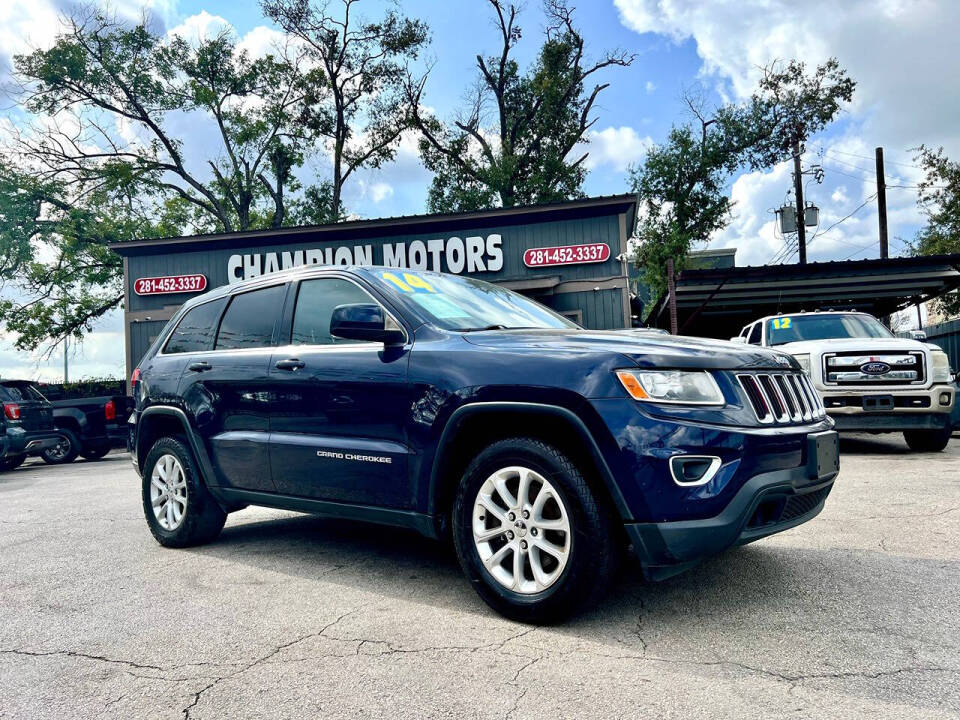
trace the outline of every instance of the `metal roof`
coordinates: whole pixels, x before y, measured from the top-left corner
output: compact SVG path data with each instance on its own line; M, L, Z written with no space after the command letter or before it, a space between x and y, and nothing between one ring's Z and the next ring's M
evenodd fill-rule
M711 337L728 337L738 334L742 327L761 317L783 313L829 309L859 310L880 317L960 288L960 254L810 263L805 265L748 266L723 269L685 270L678 275L676 293L678 324L681 333ZM669 298L665 295L652 310L648 323L660 327L669 327Z
M438 225L448 230L468 229L509 223L544 222L558 219L592 217L618 212L627 212L627 227L632 228L635 220L636 197L633 193L585 198L546 204L496 208L467 212L412 215L372 219L352 220L323 225L292 226L222 233L141 239L111 244L110 248L122 256L156 254L183 250L185 246L190 249L255 246L270 243L309 241L340 241L435 230Z

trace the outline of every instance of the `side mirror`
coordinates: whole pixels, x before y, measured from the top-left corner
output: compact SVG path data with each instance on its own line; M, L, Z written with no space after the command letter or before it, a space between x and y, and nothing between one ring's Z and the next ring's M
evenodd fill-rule
M336 337L353 340L379 342L389 345L402 344L406 338L405 333L392 318L385 314L382 308L374 303L340 305L334 308L331 318L330 333Z
M736 343L742 344L746 344L746 338L742 336L736 336L738 337L734 337L730 338L730 341Z

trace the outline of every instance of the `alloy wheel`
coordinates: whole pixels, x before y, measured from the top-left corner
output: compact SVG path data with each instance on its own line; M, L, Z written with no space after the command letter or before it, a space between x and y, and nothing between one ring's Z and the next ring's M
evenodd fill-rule
M186 480L183 468L178 458L171 454L164 454L155 463L151 476L150 492L152 508L157 521L164 530L173 531L177 529L183 521L188 501Z
M48 457L54 460L62 460L67 456L71 448L71 442L66 436L59 436L59 439L56 445L49 449L47 452Z
M534 594L550 588L560 577L569 560L572 540L569 516L560 495L550 482L536 471L521 466L510 466L493 473L482 485L475 500L472 516L473 540L480 558L490 575L503 587L521 594Z

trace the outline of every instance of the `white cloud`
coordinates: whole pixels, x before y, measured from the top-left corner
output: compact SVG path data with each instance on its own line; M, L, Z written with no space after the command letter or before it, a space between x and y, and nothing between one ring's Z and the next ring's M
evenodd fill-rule
M648 136L640 136L634 128L628 126L614 127L610 126L599 131L590 130L587 135L587 150L589 154L584 164L590 171L602 165L608 165L621 172L644 157L654 141ZM582 146L577 146L571 154L579 157L583 151Z
M656 89L656 84L648 80L645 84L645 90L647 94L652 94Z
M383 200L393 195L393 190L392 186L384 182L377 182L370 186L370 195L374 203L379 203Z
M702 61L701 79L733 99L752 93L761 67L773 60L801 59L811 67L834 55L858 84L852 106L841 121L811 145L803 164L822 163L825 171L824 186L810 185L810 197L821 205L822 228L842 218L876 191L873 169L874 147L885 146L887 185L915 186L920 171L913 167L909 149L920 144L944 145L948 156L960 156L960 96L952 81L960 72L960 55L956 51L955 27L960 26L960 2L890 0L837 3L833 0L813 0L803 3L780 0L705 3L698 0L614 0L624 24L640 33L662 33L677 42L692 40ZM765 262L764 253L775 245L767 210L780 205L791 182L789 174L776 179L777 169L766 173L748 173L735 181L736 219L713 243L741 247L738 262ZM854 257L869 257L877 248L876 203L872 202L830 232L816 238L810 250L812 259L842 258L867 245L874 246ZM892 238L912 235L919 220L914 189L893 187L887 192L892 251L900 244Z
M237 44L237 51L246 50L252 58L260 58L269 54L280 55L287 36L278 30L264 26L257 26L244 35Z
M178 36L189 43L196 43L202 40L213 38L225 31L232 31L233 27L226 19L220 16L210 14L205 10L187 17L176 26L167 31L169 37Z

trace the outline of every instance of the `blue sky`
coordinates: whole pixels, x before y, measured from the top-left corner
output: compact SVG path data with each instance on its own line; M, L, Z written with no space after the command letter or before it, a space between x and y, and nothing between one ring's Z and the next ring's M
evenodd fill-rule
M922 144L944 146L949 156L960 158L960 96L956 79L960 70L960 54L955 52L955 29L960 26L960 3L944 0L809 0L803 4L784 0L590 0L579 0L576 18L594 55L617 47L638 55L632 67L605 71L600 79L612 85L600 96L588 144L590 172L584 190L591 195L627 192L627 165L641 162L648 146L665 138L671 124L687 121L679 97L684 87L700 87L713 102L746 97L755 85L759 67L775 59L799 58L813 65L835 55L859 84L854 102L828 130L811 140L804 162L824 166L824 184L809 183L807 197L821 207L821 223L808 250L812 260L876 257L878 251L873 152L877 145L885 146L888 185L888 204L892 253L900 253L920 225L915 186L920 177L910 149ZM402 12L428 21L433 41L426 57L436 62L423 101L447 119L457 111L475 74L475 54L495 52L499 41L487 3L479 0L403 0ZM729 191L735 204L731 224L709 240L713 247L738 247L738 264L763 264L778 254L784 242L775 230L772 209L781 205L791 184L789 163L762 171L741 173L731 179ZM162 31L190 36L229 26L251 51L266 52L278 33L254 3L219 0L112 0L111 6L120 16L137 17L146 9ZM420 164L413 136L402 142L394 164L358 174L344 191L348 210L364 218L423 213L430 175ZM11 53L50 43L57 27L57 12L70 5L68 0L6 0L0 4L0 82L5 81ZM119 314L114 314L99 325L74 357L75 376L122 372L115 348L122 339ZM61 364L11 352L8 336L0 350L0 373L57 378ZM524 34L516 57L524 64L531 62L541 42L544 21L538 0L526 0L520 22ZM203 150L205 129L191 120L181 127L189 145ZM359 7L372 18L384 7L380 0L364 0ZM326 173L326 158L318 155L305 172ZM16 111L7 111L3 122L16 122Z

